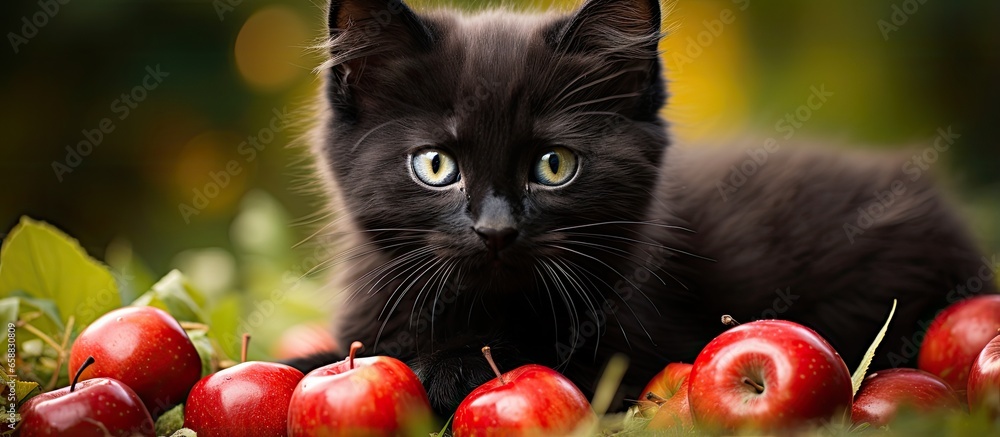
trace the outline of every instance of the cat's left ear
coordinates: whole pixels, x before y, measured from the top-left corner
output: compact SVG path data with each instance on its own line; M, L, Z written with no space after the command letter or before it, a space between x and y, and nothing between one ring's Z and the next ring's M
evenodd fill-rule
M353 74L355 81L364 67L377 67L395 60L428 50L434 42L430 28L401 0L331 0L328 13L328 24L331 38L330 45L331 60L327 63L338 76L345 78Z
M653 59L658 57L657 45L661 35L661 16L659 0L588 0L559 31L556 38L557 50L569 52L599 54L621 59Z

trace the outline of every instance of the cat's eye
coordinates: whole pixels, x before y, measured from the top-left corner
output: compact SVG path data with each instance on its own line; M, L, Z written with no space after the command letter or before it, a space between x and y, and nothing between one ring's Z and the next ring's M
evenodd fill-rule
M454 183L459 180L459 173L457 164L453 158L447 153L438 149L424 149L413 155L411 159L411 164L414 175L422 182L433 187L443 187Z
M576 173L578 165L578 160L576 155L570 150L564 147L554 147L542 153L534 166L532 175L534 182L547 186L560 186L569 182Z

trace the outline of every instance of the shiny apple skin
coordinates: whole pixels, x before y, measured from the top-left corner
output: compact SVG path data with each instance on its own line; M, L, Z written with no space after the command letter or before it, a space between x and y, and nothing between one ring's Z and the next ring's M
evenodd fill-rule
M165 312L154 307L124 307L109 312L97 319L81 332L72 346L69 363L69 374L73 376L90 355L97 361L82 372L81 380L102 377L113 378L129 386L141 399L152 416L156 417L174 405L184 401L190 389L201 377L201 360L194 346L178 322Z
M685 378L674 394L661 404L655 414L647 425L647 429L653 430L677 428L689 428L693 426L693 419L691 411L689 394L690 380Z
M970 408L974 411L986 408L993 417L1000 417L1000 336L993 338L984 348L977 357L970 370L967 395Z
M694 363L690 377L689 403L696 423L732 429L751 427L757 429L774 429L794 427L809 422L826 419L850 409L853 392L851 376L844 361L828 342L811 329L793 322L778 320L761 320L740 325L721 334L710 342L701 352ZM759 393L751 386L743 382L744 376L764 386L764 391Z
M680 363L670 363L664 369L651 379L642 393L640 402L648 408L654 408L655 412L646 429L666 429L680 426L684 427L692 425L693 421L690 410L688 378L692 368L692 364ZM661 405L646 399L646 393L651 393L665 400Z
M432 413L426 393L418 378L405 363L390 357L378 356L355 359L353 370L346 360L318 368L305 375L294 390L288 412L288 433L289 437L306 436L382 436L421 433L425 435L431 431Z
M876 427L884 426L892 420L901 406L905 405L920 411L932 411L942 409L961 409L961 403L957 394L945 381L927 372L916 369L897 368L875 372L866 377L855 397L852 409L852 421L856 423L867 423Z
M185 406L184 426L198 433L199 437L282 437L287 435L288 408L292 394L303 375L300 371L287 365L264 362L245 362L204 377L192 388Z
M943 379L962 396L967 389L969 371L975 359L988 342L996 336L1000 325L1000 295L983 295L960 301L946 308L933 320L924 337L918 356L918 367Z
M155 436L153 420L140 399L130 388L119 381L107 378L96 378L77 383L73 392L67 387L38 395L28 400L20 409L22 419L18 431L20 437L53 436L96 437L105 437L109 434L115 437Z
M683 382L690 374L693 365L685 363L677 363L669 364L655 376L649 382L642 392L642 398L639 400L646 400L645 395L651 392L655 395L664 399L668 399L679 391L680 387Z
M497 378L492 379L473 390L461 403L455 413L452 424L452 432L455 437L529 435L549 436L569 434L587 421L595 420L596 416L586 398L574 384L561 374L547 367L530 363L503 374L504 384Z

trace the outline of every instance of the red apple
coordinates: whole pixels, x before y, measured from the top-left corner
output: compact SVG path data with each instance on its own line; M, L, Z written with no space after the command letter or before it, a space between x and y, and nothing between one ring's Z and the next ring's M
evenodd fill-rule
M1000 295L983 295L963 300L948 307L935 318L927 331L919 352L918 361L918 368L936 375L950 384L953 389L962 394L967 390L969 370L975 359L988 342L995 336L1000 325Z
M596 416L585 397L575 385L562 375L547 367L532 364L521 366L502 375L493 361L488 347L484 347L483 352L498 377L484 383L467 395L456 410L452 424L452 432L455 437L472 436L545 435L566 435L595 420Z
M868 423L875 427L881 427L891 421L900 407L904 405L922 411L930 411L938 409L961 409L961 403L956 393L946 382L931 374L917 369L898 368L894 369L881 370L866 377L855 397L852 409L852 421L856 423Z
M288 408L292 394L303 376L299 370L283 364L263 362L245 362L246 348L249 336L244 335L243 358L244 362L201 379L191 390L184 407L184 426L193 430L201 437L285 437L288 430Z
M355 341L346 360L318 368L304 376L293 392L288 411L288 435L292 437L298 436L367 435L427 434L430 430L432 414L427 396L421 383L409 367L400 361L390 357L380 356L355 359L355 354L363 345Z
M690 428L693 424L693 419L691 411L689 394L690 380L686 377L674 395L661 404L655 414L647 425L647 429L656 430L656 429L685 428Z
M119 381L108 378L97 378L78 382L80 376L78 371L72 385L35 396L22 405L20 412L22 418L18 431L22 437L48 436L100 437L113 436L129 437L140 436L155 436L152 418L140 399L129 387ZM83 369L94 362L91 356L84 364Z
M767 429L790 427L811 421L827 419L851 407L853 388L850 374L845 363L833 347L813 330L793 322L777 320L763 320L740 325L721 334L706 345L696 359L691 372L689 399L692 414L696 422L733 429L748 427Z
M993 416L1000 416L1000 336L993 338L980 353L974 362L970 370L967 395L970 408L974 410L986 408Z
M201 360L196 349L179 323L167 313L154 307L124 307L109 312L97 319L79 334L71 349L69 364L69 372L74 374L88 356L96 357L96 364L86 369L82 375L82 379L105 377L119 380L134 390L154 417L176 404L184 401L190 389L201 378Z
M665 429L680 426L686 427L691 425L693 421L690 410L689 399L689 389L688 378L692 368L692 364L676 363L670 363L652 379L643 391L641 402L647 402L655 405L656 411L646 429Z

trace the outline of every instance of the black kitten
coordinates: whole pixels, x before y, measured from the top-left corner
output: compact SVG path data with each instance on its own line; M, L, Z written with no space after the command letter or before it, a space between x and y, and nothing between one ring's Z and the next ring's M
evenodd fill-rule
M908 347L921 322L958 295L949 291L980 273L983 262L951 211L925 178L914 181L900 172L899 162L867 156L831 154L788 147L773 155L738 189L717 190L746 157L742 149L669 149L665 122L658 115L666 97L657 47L660 36L660 8L657 0L591 0L572 15L524 15L498 11L469 16L447 11L416 14L397 0L334 0L329 12L331 60L324 66L326 111L316 152L342 217L340 233L350 238L337 274L344 291L337 318L340 345L359 339L369 347L366 353L393 355L409 363L424 382L435 410L446 416L470 390L493 375L479 349L489 343L503 370L531 361L558 368L590 396L606 361L616 353L628 354L632 363L618 398L636 399L643 384L669 361L692 361L702 346L724 329L719 316L729 313L742 322L771 316L795 320L816 329L836 347L853 368L887 316L893 297L901 301L893 325L876 359L876 367L904 365L915 357ZM859 216L898 180L907 188L859 233L850 233ZM294 364L305 371L342 357L335 353L298 359Z

